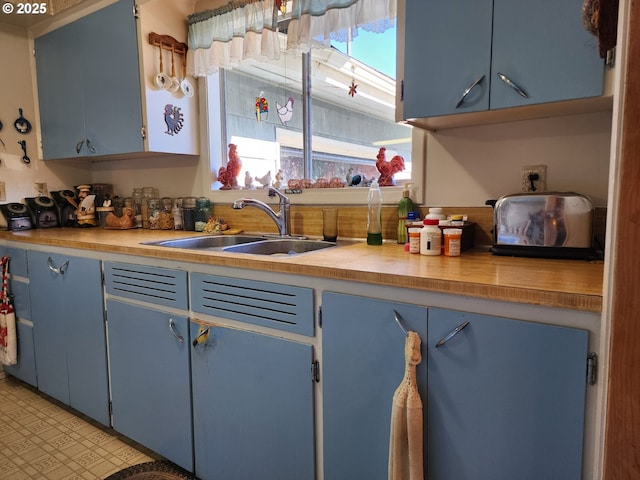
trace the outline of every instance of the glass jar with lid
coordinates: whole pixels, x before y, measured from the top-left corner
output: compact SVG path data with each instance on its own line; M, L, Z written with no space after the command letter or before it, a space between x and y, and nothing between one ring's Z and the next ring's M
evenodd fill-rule
M156 198L151 198L146 201L147 221L147 228L152 230L156 229L160 229L160 216L162 205L160 199Z
M199 197L196 201L195 227L195 231L203 231L205 226L209 220L212 215L211 203L209 199L205 197Z
M187 231L195 231L196 211L196 197L184 197L182 203L182 221L183 229Z
M167 230L174 229L175 224L173 214L173 200L168 197L164 197L160 200L161 206L159 213L159 219L158 221L160 229Z

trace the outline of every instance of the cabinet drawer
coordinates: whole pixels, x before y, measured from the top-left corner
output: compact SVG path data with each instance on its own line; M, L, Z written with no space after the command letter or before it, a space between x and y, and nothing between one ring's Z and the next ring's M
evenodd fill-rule
M195 312L216 316L310 336L314 336L313 289L265 282L193 273L191 273L191 308Z
M104 262L106 292L110 295L118 296L183 310L188 308L187 281L186 272L177 270L116 262Z

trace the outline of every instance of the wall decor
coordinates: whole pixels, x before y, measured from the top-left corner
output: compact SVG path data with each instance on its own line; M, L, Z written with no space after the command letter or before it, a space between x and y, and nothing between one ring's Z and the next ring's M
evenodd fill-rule
M181 130L183 126L184 120L183 115L181 112L181 108L171 104L167 104L164 109L164 120L167 127L166 134L171 135L178 134Z

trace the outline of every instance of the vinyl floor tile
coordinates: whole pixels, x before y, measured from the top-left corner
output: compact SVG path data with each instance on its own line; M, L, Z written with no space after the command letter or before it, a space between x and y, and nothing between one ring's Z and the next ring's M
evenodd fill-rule
M42 394L30 386L12 377L0 378L0 480L101 480L121 469L137 464L160 459L157 455L114 431L99 424L53 399Z

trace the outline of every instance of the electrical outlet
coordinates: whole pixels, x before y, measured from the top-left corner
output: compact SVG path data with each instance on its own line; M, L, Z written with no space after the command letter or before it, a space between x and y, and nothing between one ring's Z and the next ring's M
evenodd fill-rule
M36 182L35 181L34 186L36 193L40 196L46 196L48 195L47 184L46 182Z
M6 201L6 197L5 182L0 182L0 201Z
M522 192L543 192L547 190L547 180L546 173L547 165L535 165L533 166L523 166L521 172L521 188Z

